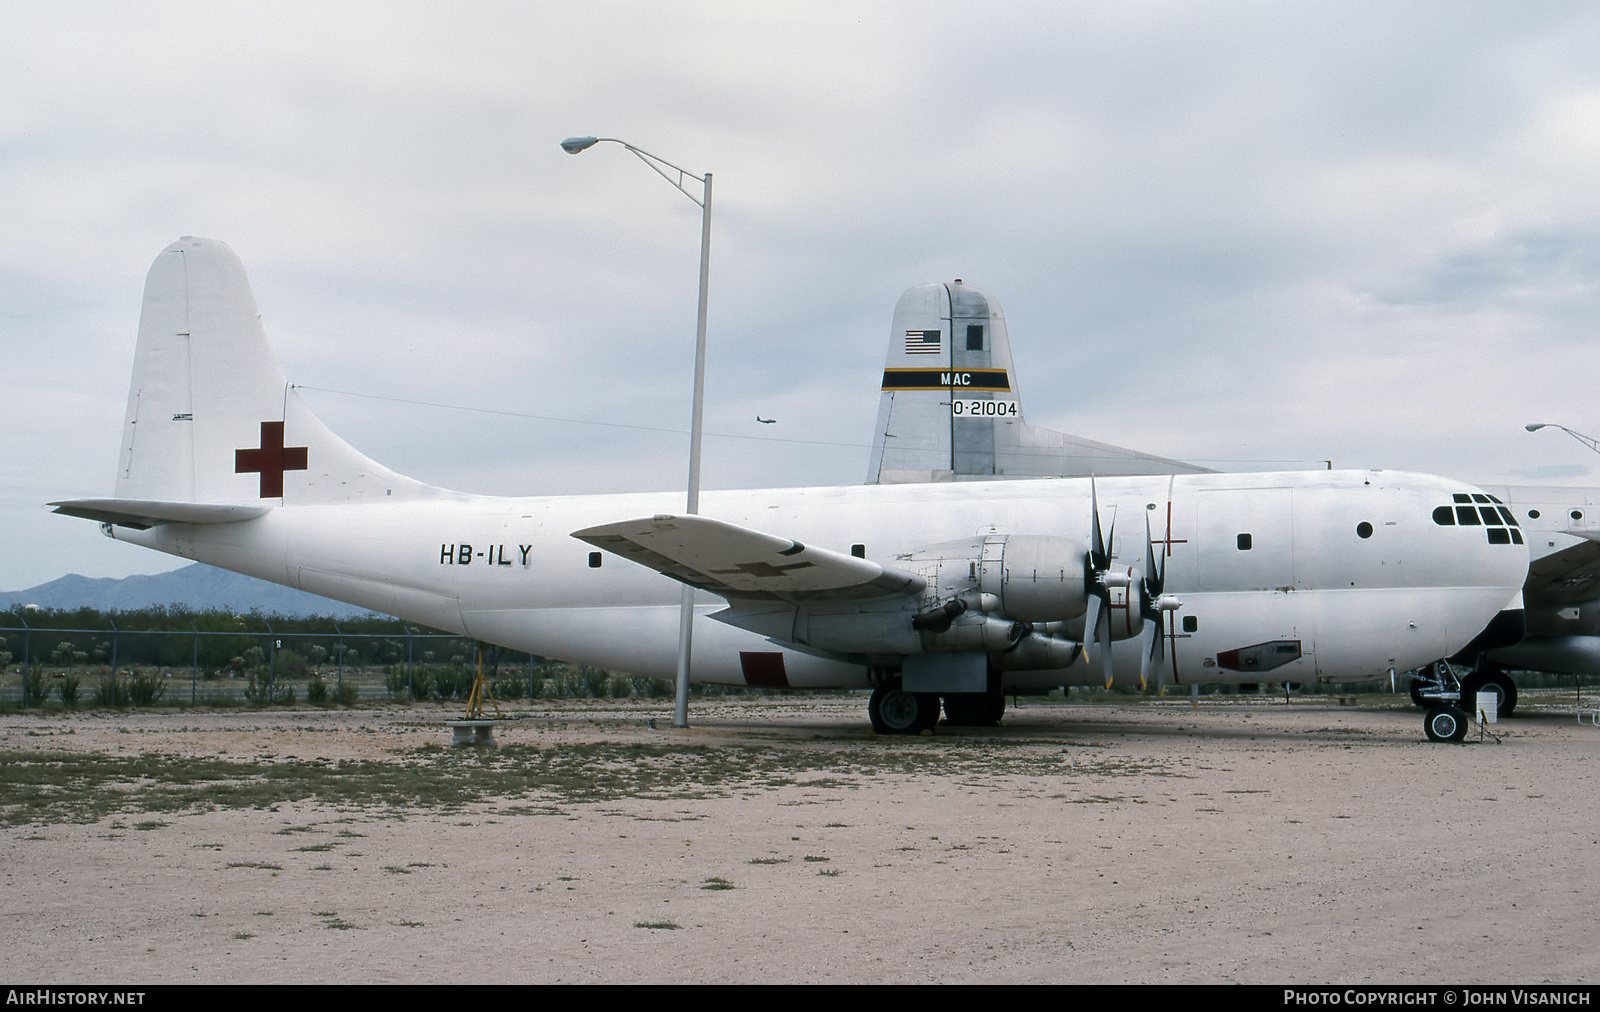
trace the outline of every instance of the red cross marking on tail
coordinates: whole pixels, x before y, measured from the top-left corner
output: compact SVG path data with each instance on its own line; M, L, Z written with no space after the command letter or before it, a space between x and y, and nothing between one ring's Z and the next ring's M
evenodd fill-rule
M288 470L308 470L308 447L284 447L284 423L280 421L260 423L260 448L236 450L235 473L260 473L260 498L279 497L283 495L284 473Z

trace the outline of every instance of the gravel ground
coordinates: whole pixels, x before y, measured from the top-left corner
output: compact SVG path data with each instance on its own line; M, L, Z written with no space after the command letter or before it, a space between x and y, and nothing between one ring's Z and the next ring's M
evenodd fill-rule
M1593 983L1600 975L1592 937L1600 862L1599 730L1576 725L1570 691L1495 727L1503 741L1430 746L1410 706L1232 698L1101 706L1025 700L997 729L948 729L914 739L872 736L861 697L696 700L689 731L670 730L670 703L530 702L517 705L492 750L446 749L448 710L421 706L329 711L110 712L1 715L0 935L11 977L54 982L902 982Z

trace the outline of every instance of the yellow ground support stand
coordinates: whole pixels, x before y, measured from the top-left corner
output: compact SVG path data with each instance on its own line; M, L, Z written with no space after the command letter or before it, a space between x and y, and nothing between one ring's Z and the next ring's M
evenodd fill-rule
M493 728L496 722L506 719L485 678L482 643L477 646L477 672L469 695L466 713L462 719L445 722L453 730L452 745L493 745ZM484 697L494 709L495 717L490 719L484 715Z

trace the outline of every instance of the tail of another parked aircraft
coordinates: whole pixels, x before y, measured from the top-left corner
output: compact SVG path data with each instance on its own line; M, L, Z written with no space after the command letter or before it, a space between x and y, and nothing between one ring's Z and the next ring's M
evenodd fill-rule
M286 381L271 350L241 261L224 242L185 236L161 251L147 277L114 493L118 501L215 504L302 505L427 496L438 491L376 464L329 431L310 411Z
M905 292L895 308L867 483L909 483L1022 477L1204 473L1208 469L1029 425L1023 419L1020 395L1003 312L991 295L958 281L916 286Z

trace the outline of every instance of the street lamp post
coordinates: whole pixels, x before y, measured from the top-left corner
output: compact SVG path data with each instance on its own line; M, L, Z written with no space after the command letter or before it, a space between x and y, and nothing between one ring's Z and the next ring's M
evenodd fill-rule
M709 250L712 196L712 174L697 175L619 139L585 136L569 138L561 142L562 150L575 155L598 143L619 143L702 208L702 220L697 329L693 391L690 453L686 511L690 515L698 514L701 457L709 268ZM690 657L692 650L693 588L684 583L681 590L674 727L687 728ZM703 183L703 194L698 198L683 185L686 178Z
M1600 454L1600 441L1577 432L1565 426L1554 423L1531 423L1524 426L1527 431L1533 432L1546 427L1558 428L1567 433L1594 451Z

